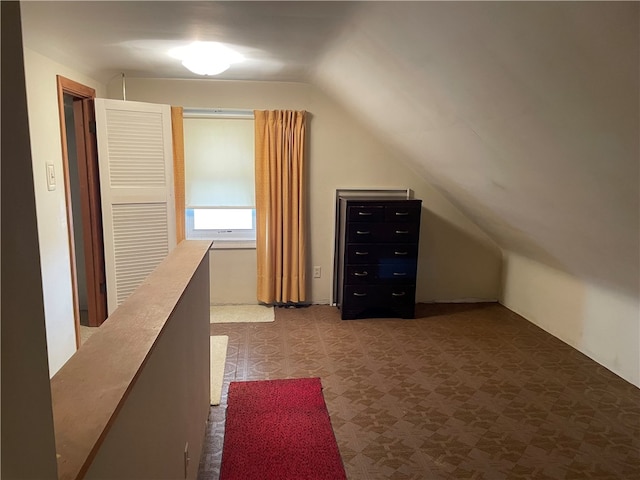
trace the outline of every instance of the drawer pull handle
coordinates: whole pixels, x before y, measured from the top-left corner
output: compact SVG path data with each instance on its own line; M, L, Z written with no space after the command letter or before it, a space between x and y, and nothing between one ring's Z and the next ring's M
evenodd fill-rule
M353 295L359 297L363 297L367 296L367 293L364 293L354 292Z
M366 271L362 271L364 272L354 272L354 275L357 277L364 277L368 275L368 272Z
M394 254L399 256L403 256L408 254L408 252L404 251L395 251Z
M358 212L358 215L361 216L371 216L372 214L372 212Z
M393 292L392 295L394 297L401 297L406 295L406 293L404 292L398 292L400 293Z
M393 276L405 276L408 274L405 272L395 272L394 271Z
M410 232L407 230L396 230L395 233L398 234L407 234Z
M360 256L367 255L370 253L368 252L364 252L356 251L355 254Z
M370 231L359 231L359 229L356 233L359 235L369 235L370 233Z
M397 211L396 213L395 211L395 215L398 216L405 216L409 215L409 212L406 211L402 212Z

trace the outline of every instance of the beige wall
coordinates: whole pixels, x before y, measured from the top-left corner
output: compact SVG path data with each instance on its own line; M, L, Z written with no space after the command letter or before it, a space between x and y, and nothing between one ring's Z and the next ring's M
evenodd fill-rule
M517 254L506 252L505 257L505 275L501 303L593 359L636 386L640 386L640 307L637 297L627 296L620 292L611 290Z
M70 253L68 240L60 130L58 112L56 75L61 75L95 89L97 96L104 96L103 85L45 57L25 47L24 55L32 157L42 274L42 279L50 376L54 374L76 350L70 266ZM57 181L56 189L50 192L47 188L45 173L47 162L54 165Z
M310 144L310 156L308 164L310 234L308 272L312 303L327 304L331 299L334 238L335 190L339 188L411 188L423 202L423 219L421 237L417 297L418 301L449 301L473 299L496 300L499 295L501 267L501 252L489 238L467 219L446 199L405 165L405 157L397 152L390 151L342 109L319 90L310 85L272 82L235 82L208 80L168 80L131 78L126 81L127 100L195 107L209 107L251 109L303 109L310 112L308 140ZM246 288L236 293L238 298L255 298L253 271L248 262L255 262L252 254L218 251L212 257L212 290L216 290L221 281L240 271L247 273L246 283L237 282L240 289L243 283ZM121 99L120 80L109 85L109 97ZM322 278L312 279L311 267L316 265L322 267Z
M214 249L210 251L210 304L215 305L256 304L257 281L256 250L255 249ZM225 272L220 274L215 272Z

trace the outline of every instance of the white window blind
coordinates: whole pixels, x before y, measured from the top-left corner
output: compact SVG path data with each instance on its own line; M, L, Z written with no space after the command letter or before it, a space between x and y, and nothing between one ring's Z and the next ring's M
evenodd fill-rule
M226 207L241 207L254 208L255 203L254 148L254 122L252 118L191 118L185 117L184 123L186 202L187 208Z

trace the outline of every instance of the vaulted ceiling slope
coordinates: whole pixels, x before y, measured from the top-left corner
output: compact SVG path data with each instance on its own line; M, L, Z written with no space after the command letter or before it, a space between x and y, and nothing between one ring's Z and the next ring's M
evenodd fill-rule
M106 2L29 2L22 3L25 45L105 83L120 71L132 76L187 78L194 77L163 53L178 40L212 40L231 44L251 59L216 78L234 80L278 80L316 83L412 162L413 170L437 187L502 247L626 294L639 295L639 112L640 4L636 2Z
M441 190L502 247L634 296L638 296L639 242L639 44L639 3L591 2L387 2L370 4L353 17L317 66L317 82L412 160L414 169Z

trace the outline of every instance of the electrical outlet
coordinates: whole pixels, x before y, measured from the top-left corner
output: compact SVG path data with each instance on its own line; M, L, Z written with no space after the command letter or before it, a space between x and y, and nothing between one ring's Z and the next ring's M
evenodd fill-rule
M314 266L313 269L313 277L316 278L321 278L321 267L319 266Z

